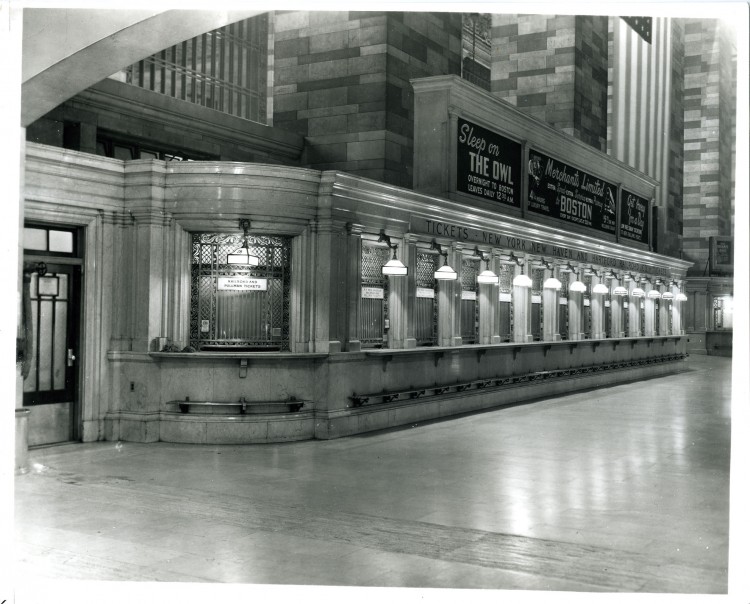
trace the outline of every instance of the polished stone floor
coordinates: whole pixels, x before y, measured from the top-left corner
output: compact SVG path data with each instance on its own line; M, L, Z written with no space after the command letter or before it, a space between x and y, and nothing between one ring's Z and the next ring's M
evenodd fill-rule
M730 359L691 356L686 373L339 440L269 445L230 446L112 443L79 444L31 450L31 472L15 478L16 580L20 588L41 579L464 588L606 592L726 593L727 589L730 443Z

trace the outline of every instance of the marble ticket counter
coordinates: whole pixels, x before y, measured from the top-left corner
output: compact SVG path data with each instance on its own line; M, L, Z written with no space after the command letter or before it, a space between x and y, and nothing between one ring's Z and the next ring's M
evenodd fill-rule
M234 444L334 438L583 390L675 373L685 369L685 336L658 336L653 337L400 349L373 349L348 353L115 353L109 354L121 410L108 413L105 422L106 439L145 442L159 441L210 444ZM194 401L234 404L212 409L199 407L181 413L179 401ZM238 400L257 406L260 412L240 412ZM273 412L272 404L300 402L277 412Z

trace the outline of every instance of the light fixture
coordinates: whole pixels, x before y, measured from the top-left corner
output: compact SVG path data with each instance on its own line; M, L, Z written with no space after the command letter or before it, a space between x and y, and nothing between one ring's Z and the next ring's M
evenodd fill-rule
M569 285L569 291L576 292L580 292L582 293L586 291L586 286L584 282L580 280L576 280L578 281L575 281Z
M634 275L633 277L632 273L628 273L623 276L623 280L626 282L634 280Z
M559 290L562 286L560 281L554 277L550 277L544 282L543 287L545 289L552 289Z
M448 251L442 251L442 247L433 240L432 243L432 249L438 249L438 254L444 257L444 264L434 274L434 278L437 280L457 280L457 273L448 265L447 260Z
M628 294L628 290L624 287L622 286L618 286L613 290L613 294L619 296L625 296Z
M680 302L687 301L688 298L687 297L684 293L681 292L676 295L675 299Z
M243 230L243 242L242 247L234 252L227 254L227 263L236 265L257 266L259 265L259 257L250 254L248 243L248 233L250 225L250 220L246 219L240 219L239 225Z
M645 296L645 291L639 287L635 287L631 292L631 296L638 297L640 298Z
M513 283L514 286L527 287L532 287L532 280L527 276L523 274L520 274L514 278Z
M599 283L595 285L593 289L593 293L598 294L606 294L610 291L609 290L606 285L602 283Z
M665 300L670 300L674 299L674 294L670 293L672 292L665 291L665 292L661 294L661 298Z
M520 257L516 257L512 251L508 254L501 254L498 258L501 263L508 264L515 264L519 266L523 263Z
M475 248L475 254L480 257L480 259L486 263L485 270L478 274L477 279L477 283L482 284L499 284L499 276L489 269L489 263L490 257L482 252Z
M650 299L656 299L661 298L661 294L662 293L657 290L653 289L647 293L647 297Z
M560 266L558 270L562 273L571 273L575 272L574 267L568 263L568 264Z
M605 278L613 279L617 279L619 282L619 277L614 271L610 270L609 270L604 274Z
M386 276L404 276L408 274L408 269L402 262L398 260L396 255L398 246L398 244L392 244L388 235L381 231L378 241L381 242L385 241L389 248L393 250L393 256L386 264L381 267L382 274Z

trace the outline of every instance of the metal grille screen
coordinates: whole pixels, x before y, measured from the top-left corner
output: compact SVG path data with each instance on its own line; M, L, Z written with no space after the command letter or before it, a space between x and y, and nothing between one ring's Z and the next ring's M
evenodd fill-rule
M289 350L290 277L291 238L271 236L248 237L250 252L260 258L259 266L253 267L227 264L227 254L236 251L243 243L240 235L194 234L192 244L192 259L190 340L192 346L198 349L229 348L272 350ZM251 283L259 289L233 289L224 285L230 279L242 280L246 284Z
M385 328L387 317L388 281L382 274L382 266L386 264L390 257L390 250L386 248L363 244L362 249L362 282L361 305L360 341L363 346L383 346L386 339L385 334Z
M415 305L415 338L418 345L432 345L437 343L437 302L435 297L435 284L434 273L437 269L437 262L438 256L429 253L417 252L417 261L416 284L418 290ZM428 290L432 290L432 297L429 297Z

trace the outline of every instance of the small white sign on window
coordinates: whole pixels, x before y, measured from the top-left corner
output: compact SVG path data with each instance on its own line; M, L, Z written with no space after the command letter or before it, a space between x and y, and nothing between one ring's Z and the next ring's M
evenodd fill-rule
M418 287L417 286L416 295L417 298L428 298L435 299L435 290L430 288Z
M208 333L209 331L209 320L201 320L201 332L204 333Z
M476 300L477 296L476 291L466 290L462 290L461 295L461 299L464 300Z
M623 306L623 308L627 309L628 307L629 309L629 303L626 301L624 301Z
M500 292L499 295L499 301L502 302L512 302L512 294L508 293Z
M584 307L586 307L590 306L590 299L584 299Z
M568 299L565 297L561 297L559 301L559 304L562 305L567 305L568 303Z
M362 292L361 297L365 299L384 299L384 289L377 287L362 287Z
M610 307L610 302L609 300L605 300L604 302L604 306L606 307Z
M267 279L263 278L243 277L218 277L217 282L217 289L221 291L267 291Z
M535 304L541 304L542 300L542 299L541 295L532 295L531 300L532 303Z

